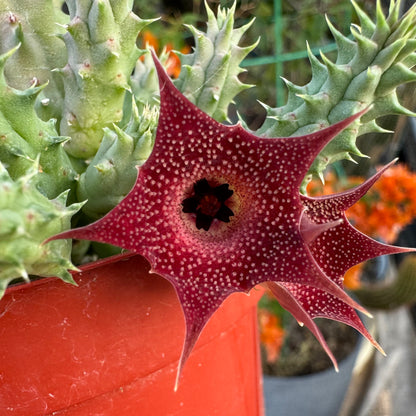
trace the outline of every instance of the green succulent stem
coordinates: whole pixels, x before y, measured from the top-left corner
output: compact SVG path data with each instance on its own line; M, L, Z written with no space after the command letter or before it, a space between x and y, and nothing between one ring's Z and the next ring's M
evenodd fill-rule
M65 32L64 25L68 23L68 16L61 11L62 1L56 0L0 0L0 54L5 54L17 46L21 45L7 61L4 70L8 85L18 90L26 90L36 80L39 85L46 85L39 95L36 105L38 114L44 121L51 118L60 119L62 109L63 89L62 78L51 70L64 66L67 61L67 53L64 43L58 36Z
M145 107L140 115L133 100L133 110L131 119L127 126L123 129L114 124L111 128L105 128L103 140L97 153L84 173L81 175L77 192L79 200L87 200L83 210L90 218L97 219L101 217L112 209L124 198L134 185L137 175L137 168L143 164L149 156L153 147L158 115L158 107Z
M240 66L241 61L256 47L258 41L251 45L243 47L238 45L244 34L252 24L254 19L242 27L234 28L234 18L236 3L229 9L218 8L217 17L205 1L205 6L208 18L206 34L190 25L186 26L191 32L195 41L195 47L192 54L180 54L182 64L182 68L179 78L174 82L178 89L192 102L205 112L220 122L228 120L228 108L237 94L253 86L242 83L237 76L244 71Z
M384 283L365 285L354 291L361 304L372 309L377 309L390 310L405 305L414 303L416 300L416 256L409 254L403 261L398 270L394 280Z
M136 39L140 30L152 21L142 20L131 11L132 1L102 0L69 0L67 3L70 15L70 20L63 38L68 54L68 62L60 71L63 78L65 94L63 111L60 127L61 134L72 137L66 144L66 151L74 157L87 159L93 157L97 151L103 136L103 129L108 128L122 119L125 93L129 88L129 78L140 53L136 46Z
M58 135L55 125L55 120L52 119L46 122L40 119L35 109L36 99L46 85L38 85L36 78L26 90L17 90L8 85L4 72L6 64L20 48L21 44L0 56L0 161L5 164L12 178L17 179L26 173L32 166L39 156L38 173L33 181L41 192L49 198L53 198L65 191L73 188L76 175L71 162L62 145L69 138Z
M379 1L377 2L375 23L353 0L352 2L360 21L360 26L351 25L352 40L341 34L327 18L328 26L337 44L338 54L336 61L332 62L322 52L320 61L307 47L313 76L306 86L297 86L286 80L288 99L284 106L276 108L266 107L268 117L257 133L265 137L295 136L314 131L337 122L366 108L370 110L327 145L314 162L305 183L314 175L323 178L323 172L329 164L342 159L352 160L353 156L363 156L356 144L356 137L369 132L386 132L376 122L376 118L389 114L416 115L399 103L396 90L399 85L416 80L416 74L410 69L416 64L416 4L403 16L399 18L400 1L391 0L388 16L384 15Z
M74 283L71 275L67 270L76 270L70 260L71 244L69 240L56 241L43 245L43 241L49 237L70 228L70 219L81 207L82 203L74 204L66 208L66 203L68 192L64 192L53 199L49 199L38 191L36 184L33 180L38 174L38 167L35 162L31 168L22 176L16 180L12 179L2 163L0 163L0 298L9 282L17 278L23 278L28 281L29 275L46 276L57 276L70 283Z

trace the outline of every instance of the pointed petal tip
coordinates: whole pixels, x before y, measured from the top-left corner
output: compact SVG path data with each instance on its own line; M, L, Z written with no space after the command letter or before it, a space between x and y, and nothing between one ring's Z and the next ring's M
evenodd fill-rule
M48 238L41 243L41 245L44 245L52 241L54 241L60 239L72 239L73 237L72 235L74 230L68 230L52 236Z
M178 367L176 376L175 380L174 389L175 394L178 390L179 386L179 382L181 374L181 370L179 366Z
M392 248L397 249L397 252L396 252L392 254L405 253L409 253L416 252L416 248L407 247L391 246L389 247L394 247Z
M372 319L373 317L373 316L367 309L351 298L352 302L348 303L352 308L368 317L368 318ZM343 299L342 300L345 302Z
M385 357L387 356L386 352L384 350L380 345L371 335L362 333L372 345L374 347Z
M42 244L46 244L51 241L62 239L75 239L86 240L106 242L111 243L110 241L106 241L98 240L95 231L95 224L97 223L93 223L86 226L81 227L67 230L52 236L45 240ZM103 220L98 220L101 221Z
M321 136L324 132L330 141L337 135L344 130L354 122L360 119L364 114L368 112L371 106L367 106L362 110L350 116L327 127L317 131L311 134L312 135ZM306 97L299 94L296 94L302 98Z
M268 282L268 287L284 309L290 312L295 318L299 325L303 326L303 323L309 329L316 338L330 359L337 371L338 368L337 361L331 350L325 340L321 332L314 321L312 316L306 311L289 289L283 284L275 282Z
M376 349L385 357L387 357L387 355L383 348L377 343L377 345L375 345Z
M187 358L184 357L184 352L183 350L177 366L175 381L174 386L174 392L177 392L179 388L180 381L184 365Z
M387 169L391 167L398 159L396 158L389 163L382 167L372 176L367 179L359 185L355 187L331 196L331 198L340 200L340 198L345 198L343 208L344 212L345 211L357 202L361 197L365 195L367 191L368 191ZM384 254L390 254L389 252Z
M165 70L158 57L153 47L151 47L150 50L152 57L156 70L159 79L159 83L162 79L166 78L169 79L168 75L167 75Z
M368 317L368 318L373 319L374 317L367 309L363 308L359 310L361 311L359 312L361 312Z

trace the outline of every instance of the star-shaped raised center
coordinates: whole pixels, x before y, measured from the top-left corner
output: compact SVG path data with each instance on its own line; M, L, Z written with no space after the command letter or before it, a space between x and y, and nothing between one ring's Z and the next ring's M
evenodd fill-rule
M405 250L379 244L359 233L346 220L344 212L370 186L365 184L343 197L314 199L301 196L299 190L302 181L314 159L326 144L361 114L311 134L288 138L261 138L247 131L239 125L226 126L215 121L185 98L175 87L159 62L155 57L160 87L160 113L154 149L148 160L139 168L136 184L127 197L105 217L88 226L62 233L54 238L77 238L99 241L119 246L145 256L149 261L153 271L167 278L176 289L186 320L186 336L179 372L208 319L231 293L238 291L248 292L259 283L271 282L271 288L285 307L319 336L311 320L315 315L343 320L368 335L353 309L362 309L342 290L342 276L349 267L370 257Z

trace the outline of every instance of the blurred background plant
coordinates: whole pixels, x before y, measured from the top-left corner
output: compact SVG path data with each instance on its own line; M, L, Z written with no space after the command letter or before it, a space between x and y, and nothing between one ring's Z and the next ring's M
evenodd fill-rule
M261 41L244 62L242 66L250 69L240 77L246 84L255 84L257 87L241 92L236 99L236 107L247 123L254 130L261 125L266 114L263 107L256 100L271 106L282 105L286 99L286 87L280 76L290 74L291 81L298 85L306 84L311 76L311 68L307 58L306 42L316 54L321 48L331 59L331 51L335 51L335 45L330 30L325 23L324 14L330 14L332 23L343 33L348 32L349 26L355 19L351 2L347 0L265 0L238 0L235 17L236 27L245 25L255 16L256 22L247 30L242 43L249 46L261 37ZM135 12L143 18L151 18L156 15L161 15L161 19L151 25L150 29L146 30L141 38L142 46L150 37L156 40L159 47L165 46L169 49L181 51L193 46L193 37L186 28L187 24L203 27L206 21L204 3L198 0L147 2L140 0L135 0ZM215 10L219 7L230 7L235 1L225 0L207 0L209 7ZM374 2L358 1L357 3L366 11L374 10ZM232 120L238 119L234 113Z
M347 211L347 216L351 223L363 233L386 243L394 243L402 229L411 223L416 216L416 175L404 164L397 164L389 169L362 199ZM334 170L330 170L325 176L325 184L315 179L308 184L308 194L313 196L324 195L340 192L355 187L366 179L359 176L338 176Z
M348 219L357 228L364 233L386 243L392 243L396 241L401 231L411 224L416 217L416 174L412 172L403 164L399 164L389 169L359 202L352 206L346 213ZM389 309L414 302L416 298L416 256L409 256L400 266L397 272L388 268L389 260L385 258L356 265L347 272L344 279L344 286L355 294L366 307L381 309ZM282 348L289 348L287 344L294 341L284 339L294 324L293 318L270 296L266 294L260 303L259 320L262 346L264 350L266 371L286 375L287 367L287 358L283 349L283 356L279 357ZM340 175L333 169L326 173L324 183L318 180L312 180L308 186L308 194L314 196L333 194L355 187L364 181L364 177ZM331 340L331 333L326 336ZM380 274L380 264L383 270ZM381 285L375 285L381 281Z

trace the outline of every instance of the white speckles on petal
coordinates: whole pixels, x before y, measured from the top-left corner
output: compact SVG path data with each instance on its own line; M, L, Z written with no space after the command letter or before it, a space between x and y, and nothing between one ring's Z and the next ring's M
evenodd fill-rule
M293 138L260 138L246 131L240 126L225 126L216 122L193 105L175 88L158 61L156 63L161 90L161 109L154 149L150 157L140 168L136 184L130 194L112 211L99 221L89 226L61 234L62 237L86 238L118 245L147 257L151 263L152 269L173 283L183 307L187 328L186 340L182 360L183 364L204 325L227 296L236 291L248 291L257 284L268 281L280 282L293 295L289 304L297 310L299 304L293 303L293 296L303 302L304 311L302 317L324 315L331 317L347 316L346 320L358 327L357 321L351 317L351 307L358 307L341 289L343 273L350 267L366 258L400 250L381 245L356 231L345 219L344 210L361 196L375 179L354 191L339 196L316 199L301 197L299 187L312 162L323 146L356 118L350 118L317 133ZM191 196L195 182L204 179L216 185L228 184L233 193L226 201L226 206L234 212L227 222L214 219L208 230L196 228L196 213L183 213L182 202ZM304 241L301 230L301 215L307 215L312 227L315 223L321 232L311 241ZM318 227L323 223L331 223L328 227Z

